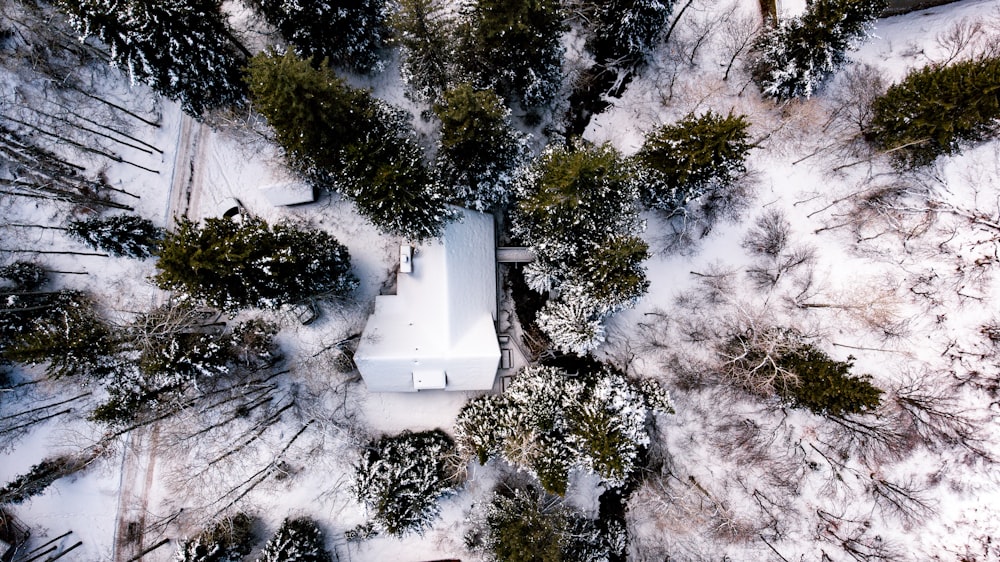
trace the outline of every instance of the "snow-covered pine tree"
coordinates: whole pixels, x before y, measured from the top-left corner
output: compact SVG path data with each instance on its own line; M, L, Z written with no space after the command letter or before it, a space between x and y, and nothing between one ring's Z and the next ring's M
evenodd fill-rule
M455 481L450 465L455 452L454 441L440 429L415 433L405 431L397 435L385 436L369 443L355 467L355 481L352 489L357 499L368 508L374 530L400 537L412 532L421 533L439 514L438 499L452 491Z
M160 287L185 293L197 301L222 310L232 312L251 307L274 309L285 303L294 303L313 295L324 294L343 297L357 286L357 280L350 272L350 258L347 248L326 232L285 222L271 226L261 219L246 216L243 221L209 218L201 225L185 220L180 222L177 229L164 238L157 263L158 272L154 279Z
M34 291L45 284L48 280L48 275L44 268L40 265L34 262L24 261L16 261L0 268L0 279L4 279L8 281L11 288L18 292L27 292Z
M26 473L18 476L0 489L0 504L20 504L30 498L42 494L54 481L80 470L80 462L68 454L44 459L30 468Z
M930 164L940 155L957 153L964 142L979 142L995 134L1000 128L1000 91L996 86L1000 81L1000 57L984 57L943 66L932 65L911 71L901 82L892 86L872 103L872 121L865 133L865 138L880 150L893 150L893 158L900 166L918 166Z
M285 519L275 534L267 542L256 562L331 562L331 557L325 546L325 542L322 532L314 520L304 517L290 519Z
M137 258L147 258L154 255L164 234L162 229L158 228L149 220L136 215L123 214L105 218L93 217L86 220L71 221L68 226L68 233L96 249L106 251L113 255Z
M549 300L538 313L536 321L537 325L550 339L555 347L563 352L583 355L591 352L604 342L606 335L602 315L592 306L588 306L584 298L562 300Z
M765 96L781 100L797 97L810 97L835 72L846 62L846 51L855 47L871 33L875 21L886 6L886 0L815 0L808 4L803 16L783 19L763 32L753 43L754 59L751 65L751 75Z
M394 35L393 42L400 46L401 64L400 71L402 80L407 86L407 95L417 100L432 103L436 102L449 85L455 72L454 59L455 22L447 7L439 0L398 0L396 10L389 19Z
M166 97L179 101L186 112L199 117L208 109L242 103L245 98L245 85L242 79L242 70L248 54L232 35L220 10L220 4L212 0L163 0L155 2L136 0L57 0L57 6L69 16L70 24L83 36L95 36L108 46L113 63L134 80L144 82Z
M565 28L560 3L556 0L479 0L466 4L459 27L460 45L456 51L458 65L478 88L491 88L506 99L517 102L525 109L540 109L552 101L560 85L563 50L560 39Z
M495 456L535 475L545 490L558 495L565 494L570 472L576 469L596 472L610 486L622 486L632 475L641 449L650 442L645 425L650 414L673 412L669 395L652 381L634 381L607 367L585 369L572 375L557 367L535 366L522 369L503 395L487 395L471 400L460 412L456 422L456 438L460 454L468 458L478 458L481 463Z
M482 211L494 209L506 203L516 170L526 162L528 154L527 139L510 124L510 110L503 104L503 100L490 90L476 90L471 84L463 83L444 92L441 103L434 105L434 111L441 122L441 134L437 157L438 170L444 184L451 187L456 197L467 207Z
M589 16L587 23L590 32L586 45L598 63L625 70L641 66L656 46L673 8L673 0L612 0L601 2L586 1L582 4Z
M672 214L682 212L688 203L709 192L730 187L746 170L745 159L752 146L747 132L750 125L745 116L731 114L724 116L710 110L702 115L689 114L676 123L665 125L649 134L641 148L634 158L640 171L640 196L644 205Z
M242 562L243 558L249 553L256 541L252 531L253 519L244 513L239 513L231 517L224 518L211 527L203 531L192 539L184 541L171 562Z
M316 61L327 61L333 65L365 73L380 70L385 64L381 52L384 48L388 30L386 22L388 8L384 0L251 0L254 6L268 22L276 28L294 47L299 56Z

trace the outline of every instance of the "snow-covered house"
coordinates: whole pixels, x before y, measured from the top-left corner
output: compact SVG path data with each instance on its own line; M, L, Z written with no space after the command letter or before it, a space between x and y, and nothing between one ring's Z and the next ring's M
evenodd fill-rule
M374 313L369 317L354 358L356 364L370 391L383 392L409 392L427 389L462 390L485 390L493 387L501 353L495 329L497 298L494 227L492 216L462 209L460 219L447 225L441 239L418 246L408 258L409 272L403 267L397 275L397 294L376 296Z

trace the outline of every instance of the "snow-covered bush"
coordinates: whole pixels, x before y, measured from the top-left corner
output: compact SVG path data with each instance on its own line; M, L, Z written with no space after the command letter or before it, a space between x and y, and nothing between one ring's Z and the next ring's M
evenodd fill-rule
M439 514L438 499L451 492L455 483L450 468L455 449L452 439L440 429L417 433L405 432L392 436L385 436L368 444L355 468L355 481L352 489L357 499L369 509L372 529L399 537L412 532L421 533Z
M644 205L670 213L681 212L689 202L709 192L728 188L740 176L746 172L745 160L751 147L748 133L749 123L744 116L730 114L726 116L710 111L700 115L690 114L674 124L666 125L649 134L635 158L641 171L639 182L640 196Z
M242 562L243 558L249 553L256 541L252 531L253 519L241 512L233 516L222 519L212 527L203 531L192 539L184 541L171 562Z
M285 519L273 537L269 539L256 562L331 562L331 557L325 546L325 542L322 532L314 521L308 518Z
M164 233L149 220L135 215L118 215L106 218L96 217L81 221L72 221L68 226L68 233L96 249L106 251L113 255L137 258L148 258L155 254Z
M886 0L815 0L808 4L805 13L799 17L782 18L777 24L765 30L753 43L754 59L751 65L752 76L765 96L781 100L797 97L808 97L815 93L824 82L845 63L847 50L853 48L871 34L875 21L885 8Z
M157 263L158 273L154 279L161 288L179 291L202 303L230 312L250 307L274 309L285 303L293 303L318 294L345 295L356 287L358 281L350 272L350 258L347 248L326 232L285 222L270 226L262 219L245 216L242 221L209 218L202 226L186 220L180 222L177 229L165 236Z
M650 443L646 425L650 414L673 412L669 395L654 382L630 380L621 373L606 367L571 374L558 367L526 367L515 378L504 394L482 396L471 401L461 410L456 423L456 435L460 454L477 458L482 463L493 457L498 457L535 475L548 493L565 494L570 471L579 469L597 473L610 486L622 486L635 470L640 450Z

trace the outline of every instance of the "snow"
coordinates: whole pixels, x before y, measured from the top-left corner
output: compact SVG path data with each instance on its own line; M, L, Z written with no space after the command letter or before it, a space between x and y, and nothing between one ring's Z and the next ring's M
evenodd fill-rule
M493 220L491 216L472 211L462 211L461 219L448 225L440 241L431 241L415 248L411 272L397 274L397 294L376 296L374 312L368 320L354 359L371 392L408 392L420 389L417 379L420 372L435 371L447 377L447 390L487 390L493 387L500 354L494 323L496 315L496 270Z

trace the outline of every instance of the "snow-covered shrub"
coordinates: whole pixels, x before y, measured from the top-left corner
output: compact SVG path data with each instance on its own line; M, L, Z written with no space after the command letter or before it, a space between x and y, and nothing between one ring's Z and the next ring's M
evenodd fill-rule
M510 122L510 111L496 94L489 90L477 90L466 82L444 92L441 102L434 106L434 112L441 121L441 135L437 158L438 170L443 182L450 187L464 206L478 210L488 210L503 205L509 197L509 190L516 171L527 159L527 141L525 136L514 129Z
M609 557L609 550L594 521L587 519L555 498L549 497L533 488L507 487L502 485L494 491L493 498L474 524L474 528L466 536L466 544L489 559L498 562L557 562L563 560L577 562L606 562Z
M946 66L928 66L912 71L899 83L892 86L872 103L872 120L864 135L878 150L893 150L893 157L898 164L905 166L917 166L929 164L940 155L959 152L961 143L982 141L1000 130L1000 94L995 87L1000 76L1000 56L959 62Z
M455 482L450 467L455 448L452 439L440 429L417 433L405 432L392 436L385 436L368 444L355 468L355 481L352 489L357 499L368 508L374 530L399 537L412 532L421 533L439 514L438 499L452 491Z
M461 411L456 422L456 436L460 453L467 457L476 457L481 462L498 457L535 475L548 493L565 494L570 471L578 469L597 473L610 486L622 486L633 473L641 451L649 442L646 424L651 414L673 412L669 395L654 382L630 380L621 373L606 367L572 374L557 367L526 367L515 378L504 394L483 396L470 401Z
M293 303L316 294L345 295L356 287L358 281L350 272L350 257L347 248L327 232L286 222L271 226L260 218L246 217L241 221L210 218L202 226L186 220L180 222L177 229L165 236L157 263L158 272L154 279L161 288L179 291L202 303L230 312L250 307L274 309L285 303Z
M155 254L164 233L149 220L135 215L118 215L106 218L96 217L81 221L72 221L68 226L68 233L95 249L106 251L113 255L137 258L148 258Z
M192 539L184 541L171 562L242 562L243 558L249 553L256 541L252 531L253 520L247 514L239 513L233 516L222 519L212 527L203 531Z
M777 24L765 30L753 43L754 59L751 66L752 76L765 96L781 100L797 97L809 97L817 91L824 81L846 63L846 50L853 48L871 34L874 22L885 8L886 0L815 0L807 5L805 13L799 17L782 18Z
M325 542L322 532L313 520L304 518L285 519L274 536L268 540L256 562L331 562L331 557L325 546Z
M670 213L680 212L690 202L706 193L729 188L737 178L746 172L745 160L751 146L748 133L749 123L744 116L730 114L726 116L709 111L701 115L689 114L676 123L664 126L649 134L635 158L640 168L639 190L643 205Z
M581 298L567 301L557 300L547 302L537 315L536 324L549 337L556 348L564 352L583 355L593 350L605 341L605 331L603 323L603 316L598 313L593 306L588 306Z

